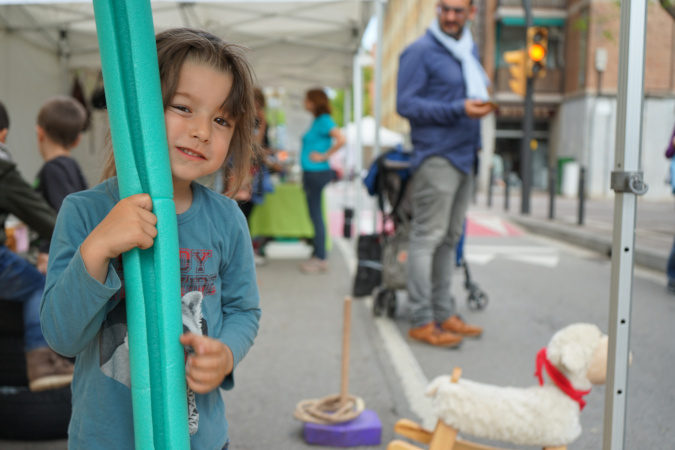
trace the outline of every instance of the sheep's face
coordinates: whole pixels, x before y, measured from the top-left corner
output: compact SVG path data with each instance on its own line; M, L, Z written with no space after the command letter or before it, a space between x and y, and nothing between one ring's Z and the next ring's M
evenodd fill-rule
M583 323L568 326L558 331L552 338L547 349L548 360L563 373L577 389L589 389L591 384L603 384L606 376L607 358L607 338L596 325Z
M595 385L600 385L604 384L606 380L607 370L608 341L608 336L604 335L600 340L594 352L589 369L586 374L587 377L590 382Z

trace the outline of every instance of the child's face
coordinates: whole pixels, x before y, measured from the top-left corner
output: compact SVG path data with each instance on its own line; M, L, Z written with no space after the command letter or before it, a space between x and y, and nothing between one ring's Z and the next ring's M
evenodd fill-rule
M214 172L220 168L225 160L234 131L235 124L220 108L230 92L232 85L232 76L215 70L207 66L186 61L181 70L176 91L165 110L165 119L172 175L175 189L188 187L191 181Z

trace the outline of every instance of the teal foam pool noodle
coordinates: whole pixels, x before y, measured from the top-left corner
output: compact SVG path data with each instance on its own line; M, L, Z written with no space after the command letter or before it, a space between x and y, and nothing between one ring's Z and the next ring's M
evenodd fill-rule
M94 9L120 194L122 198L141 193L151 194L158 232L152 248L145 250L133 249L123 255L129 341L135 449L189 449L189 441L186 385L183 349L179 341L182 328L180 300L181 296L177 226L164 117L150 0L94 0Z

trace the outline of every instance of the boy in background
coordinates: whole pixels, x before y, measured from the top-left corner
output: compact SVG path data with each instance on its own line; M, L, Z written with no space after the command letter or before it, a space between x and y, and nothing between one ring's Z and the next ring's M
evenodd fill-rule
M66 96L55 96L45 102L38 113L36 129L39 151L45 162L36 177L34 187L57 213L67 195L89 188L76 160L72 158L71 152L79 143L87 121L87 113L84 107L74 98ZM50 241L43 241L40 245L40 255L37 262L37 268L42 273L46 273Z
M85 108L72 97L62 96L57 96L47 100L38 113L36 129L39 150L45 162L37 176L35 187L42 195L52 208L58 212L65 197L72 193L87 189L87 182L80 169L79 165L71 155L71 151L79 144L82 132L86 124L87 116Z

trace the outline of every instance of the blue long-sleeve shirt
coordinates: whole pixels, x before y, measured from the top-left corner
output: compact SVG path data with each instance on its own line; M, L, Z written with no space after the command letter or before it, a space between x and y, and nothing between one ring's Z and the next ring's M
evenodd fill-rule
M72 386L73 407L69 430L69 450L134 448L132 409L128 375L128 342L126 338L126 319L121 258L111 261L105 283L101 284L86 272L79 249L82 242L120 199L116 179L111 179L91 189L68 196L61 207L51 245L46 287L41 306L41 324L47 342L58 352L67 356L77 356ZM234 201L193 182L193 203L186 212L177 216L180 256L181 292L176 294L177 302L187 292L198 290L203 293L202 312L208 328L208 336L224 342L232 351L235 368L251 347L259 326L260 310L251 243L245 219ZM191 447L198 449L221 449L227 440L228 432L224 403L218 388L206 394L196 394L196 402L199 413L199 429L191 438ZM231 373L220 386L224 389L233 388L234 379Z
M397 87L397 112L410 121L411 137L414 149L411 161L411 167L414 171L427 157L438 156L447 158L456 168L465 173L472 171L475 163L477 150L481 147L480 134L480 120L467 117L465 110L466 93L461 64L428 30L425 35L406 48L400 57Z

